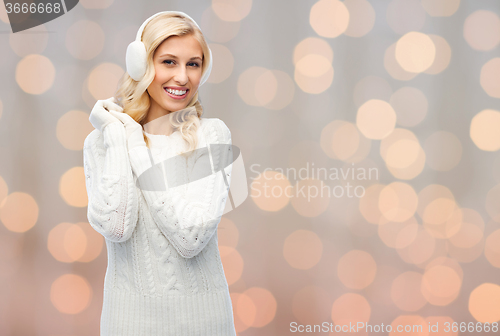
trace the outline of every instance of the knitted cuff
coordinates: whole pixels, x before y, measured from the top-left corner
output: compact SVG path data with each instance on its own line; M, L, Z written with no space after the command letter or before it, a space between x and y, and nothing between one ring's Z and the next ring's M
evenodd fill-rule
M119 120L118 122L113 122L108 124L103 130L104 140L106 147L115 146L122 146L127 147L126 136L126 132L124 126Z

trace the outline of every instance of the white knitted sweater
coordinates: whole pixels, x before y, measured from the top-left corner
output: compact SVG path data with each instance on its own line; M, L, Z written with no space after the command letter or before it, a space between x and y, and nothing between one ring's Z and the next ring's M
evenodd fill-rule
M167 177L168 185L179 185L164 191L143 190L142 180L139 188L136 183L137 179L131 167L143 172L152 165L149 151L143 146L135 147L128 154L125 129L121 123L115 122L106 126L102 132L95 130L88 135L84 144L84 166L88 199L88 219L91 226L105 238L107 248L108 264L104 281L104 293L101 320L101 336L161 336L166 335L185 336L192 335L215 336L236 335L234 326L231 300L218 249L217 227L223 213L228 193L232 166L196 181L189 181L192 172L201 169L209 162L215 167L232 155L231 146L211 148L211 158L208 151L197 151L187 159L177 160L172 174ZM152 157L155 164L175 156L181 150L187 150L187 145L178 131L169 136L148 134ZM202 118L198 130L198 148L205 148L208 144L231 144L231 134L224 122L216 118ZM151 181L159 186L162 181Z

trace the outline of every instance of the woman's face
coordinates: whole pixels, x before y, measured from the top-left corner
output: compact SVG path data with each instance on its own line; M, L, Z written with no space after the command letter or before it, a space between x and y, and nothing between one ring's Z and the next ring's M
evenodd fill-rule
M162 109L166 110L165 114L185 108L198 89L202 73L202 63L203 51L198 41L191 35L185 35L183 36L172 36L168 38L159 45L154 54L153 59L155 70L155 77L147 89L149 94L153 100L152 105L156 103Z

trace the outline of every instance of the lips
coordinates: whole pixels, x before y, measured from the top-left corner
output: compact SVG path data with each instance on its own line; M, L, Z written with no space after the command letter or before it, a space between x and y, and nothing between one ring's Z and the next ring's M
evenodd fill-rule
M188 92L189 92L189 89L184 89L187 91L182 95L176 95L167 91L167 89L174 90L176 89L170 88L169 88L165 87L164 90L171 98L176 99L182 99L186 97Z

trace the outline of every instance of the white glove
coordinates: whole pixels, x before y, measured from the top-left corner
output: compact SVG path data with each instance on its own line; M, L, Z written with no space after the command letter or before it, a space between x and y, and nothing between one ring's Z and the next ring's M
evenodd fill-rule
M111 123L121 121L109 113L112 111L119 111L120 113L124 109L115 103L114 96L105 100L98 100L92 110L90 115L89 120L93 126L101 132L103 132L105 127Z
M142 126L138 123L130 116L127 113L114 111L110 111L110 114L118 120L122 122L125 127L127 138L127 144L129 152L133 148L138 146L142 146L146 147L146 145L143 134L143 130Z

